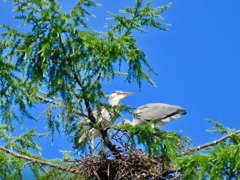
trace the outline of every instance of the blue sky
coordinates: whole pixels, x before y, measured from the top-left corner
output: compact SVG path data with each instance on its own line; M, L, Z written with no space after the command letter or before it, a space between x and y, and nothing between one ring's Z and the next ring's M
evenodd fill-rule
M133 91L135 94L123 100L123 102L135 108L148 103L154 103L159 102L182 106L187 110L187 114L177 121L172 122L162 127L162 129L172 131L181 132L182 135L189 136L192 140L193 145L199 145L213 140L219 136L207 133L206 130L211 128L211 124L207 123L204 119L209 119L217 121L230 128L240 129L240 119L239 121L240 104L240 35L239 31L240 27L240 0L234 0L229 1L223 0L214 1L186 0L174 0L170 1L164 0L158 0L153 5L160 6L172 2L172 6L161 15L166 19L163 22L171 24L168 32L154 29L149 29L149 34L134 34L138 45L146 54L150 63L158 75L150 74L157 86L156 88L144 82L140 91L136 84L128 84L119 78L114 80L111 84L104 84L104 89L107 94L114 90ZM107 13L107 11L117 14L118 10L130 5L134 1L113 0L109 1L103 0L97 0L102 6L92 11L97 17L88 21L96 30L107 31L104 28L106 22L105 18L110 17ZM62 156L57 150L71 150L71 144L63 137L57 137L52 144L50 139L38 140L43 149L42 153L44 157L51 158L57 158ZM17 27L16 21L12 19L11 2L4 3L0 1L0 24L6 23ZM69 11L73 3L69 1L59 0L63 11ZM27 122L19 132L24 130L33 126L40 127L38 123L32 122ZM131 119L131 115L126 115L125 118Z

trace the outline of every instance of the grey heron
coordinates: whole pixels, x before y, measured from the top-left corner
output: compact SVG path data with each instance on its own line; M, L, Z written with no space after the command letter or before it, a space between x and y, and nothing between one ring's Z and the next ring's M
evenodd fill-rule
M131 122L128 120L123 120L125 121L121 123L123 124L140 125L141 125L153 122L151 123L152 127L156 127L158 128L167 123L171 121L179 119L181 116L186 114L186 110L179 106L166 104L160 103L150 103L152 104L148 104L138 107L133 113L133 121Z
M82 128L76 133L73 147L77 147L78 144L81 144L87 140L85 139L90 139L91 141L91 149L93 152L94 144L94 139L99 136L101 136L101 134L98 129L97 129L88 125L92 122L89 119L85 118L83 120L82 119L79 127ZM103 106L99 107L101 108L96 108L93 110L93 114L96 119L97 123L105 130L111 127L113 124L116 118L116 117ZM113 107L119 104L122 99L133 94L132 92L114 91L108 97L108 101L111 107Z

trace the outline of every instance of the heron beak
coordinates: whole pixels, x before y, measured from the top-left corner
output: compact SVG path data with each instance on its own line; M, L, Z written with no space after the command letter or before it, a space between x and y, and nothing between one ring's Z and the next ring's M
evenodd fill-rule
M131 92L122 92L121 95L122 96L121 99L123 99L135 93Z
M123 92L123 95L128 96L133 95L131 94L135 94L132 92Z

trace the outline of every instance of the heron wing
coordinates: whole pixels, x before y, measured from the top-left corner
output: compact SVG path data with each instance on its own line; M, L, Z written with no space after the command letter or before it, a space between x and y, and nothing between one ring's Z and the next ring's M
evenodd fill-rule
M175 115L179 113L183 114L187 112L182 108L181 107L167 104L159 103L151 103L153 104L149 104L141 106L134 111L134 118L137 118L141 120L147 121L147 122L152 120L157 121L166 118L168 118Z
M84 143L90 138L96 138L96 137L101 135L99 131L95 128L91 126L90 125L91 121L89 119L85 118L83 118L79 124L78 129L76 132L74 139L74 145L72 146L78 146ZM96 109L96 108L92 111L97 123L101 123L100 124L103 129L107 129L111 127L113 123L112 119L113 119L110 114L105 107L101 107L100 109Z
M111 127L112 126L115 119L114 115L113 114L109 114L111 113L104 107L101 107L101 110L99 111L94 111L93 114L94 112L94 117L95 117L98 123L100 123L101 127L105 130Z

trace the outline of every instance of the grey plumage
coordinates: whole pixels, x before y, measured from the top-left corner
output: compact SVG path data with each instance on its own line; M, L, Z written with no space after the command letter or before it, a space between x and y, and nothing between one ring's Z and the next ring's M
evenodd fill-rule
M186 114L186 110L179 106L172 105L160 103L154 103L150 104L147 104L139 107L134 111L133 116L133 120L132 125L139 125L149 123L151 120L153 123L153 127L159 127L169 122L177 119Z

